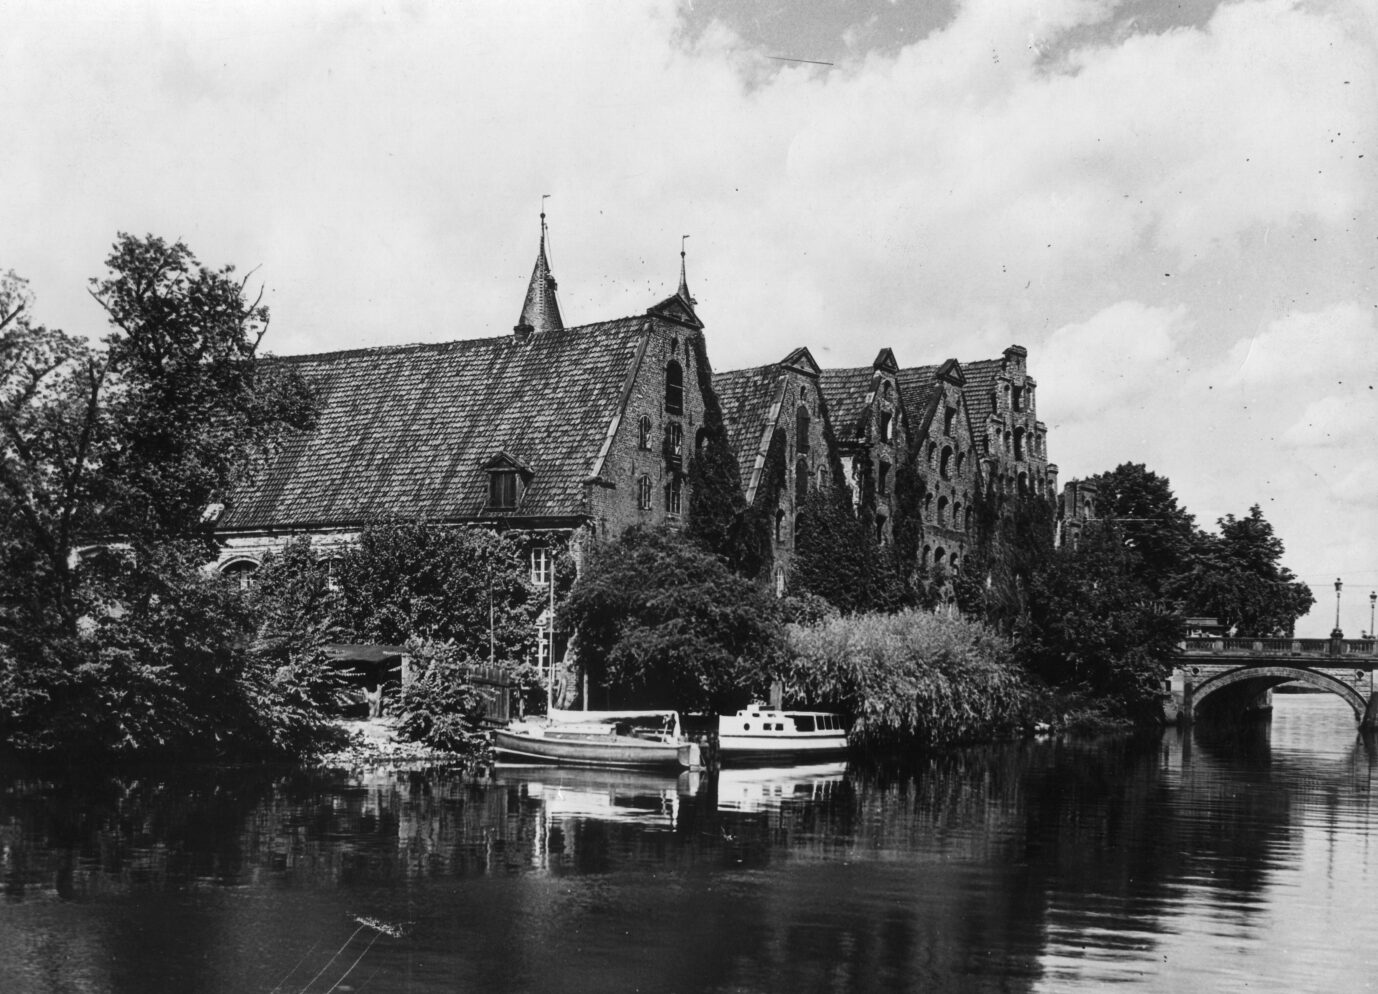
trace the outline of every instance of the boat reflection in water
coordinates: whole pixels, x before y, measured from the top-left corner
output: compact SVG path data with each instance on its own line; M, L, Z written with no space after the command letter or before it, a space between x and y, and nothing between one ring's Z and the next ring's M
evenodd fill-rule
M747 767L725 766L720 769L717 780L717 810L748 812L778 810L783 804L828 800L838 790L845 778L847 766L844 760L826 763L777 767Z
M696 795L701 788L701 773L688 770L677 775L647 771L556 766L500 765L494 769L493 783L519 787L526 798L540 803L550 822L581 819L623 823L646 829L674 830L678 825L681 802Z

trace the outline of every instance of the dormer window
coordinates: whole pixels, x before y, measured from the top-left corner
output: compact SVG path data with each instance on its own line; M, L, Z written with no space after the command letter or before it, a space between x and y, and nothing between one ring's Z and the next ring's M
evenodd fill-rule
M683 414L683 372L680 363L673 359L667 363L665 373L665 411L670 414L679 415Z
M499 451L482 467L489 475L489 489L486 507L490 510L515 510L519 505L525 490L531 479L531 472L525 464L507 453Z

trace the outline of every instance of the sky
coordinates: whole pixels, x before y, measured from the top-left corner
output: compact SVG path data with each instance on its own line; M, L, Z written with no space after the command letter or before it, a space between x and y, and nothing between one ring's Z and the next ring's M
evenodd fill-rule
M806 345L823 366L866 366L887 346L904 366L995 357L1010 343L1027 347L1050 454L1064 482L1134 461L1165 477L1202 527L1258 504L1288 548L1284 562L1311 585L1318 602L1298 634L1323 637L1335 623L1335 578L1344 578L1340 625L1351 638L1370 627L1369 591L1378 589L1378 357L1378 7L1369 0L951 0L648 0L644 3L9 1L0 42L0 268L28 278L39 321L97 337L104 315L85 292L119 231L183 239L206 264L248 270L273 311L266 347L280 354L510 334L534 263L542 204L566 325L638 314L677 286L682 238L715 369L764 365Z

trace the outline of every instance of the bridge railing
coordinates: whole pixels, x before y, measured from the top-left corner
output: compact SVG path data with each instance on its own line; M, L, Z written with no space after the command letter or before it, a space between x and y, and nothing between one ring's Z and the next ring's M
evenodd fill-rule
M1246 638L1185 638L1181 644L1184 655L1299 656L1378 656L1378 643L1371 639L1361 640L1247 638Z

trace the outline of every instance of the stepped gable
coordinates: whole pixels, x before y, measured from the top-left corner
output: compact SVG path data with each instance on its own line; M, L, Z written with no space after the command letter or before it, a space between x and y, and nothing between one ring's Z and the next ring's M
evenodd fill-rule
M530 335L369 349L270 359L293 366L315 388L320 408L317 428L288 439L258 478L235 495L218 526L223 531L358 525L373 516L386 514L442 520L567 517L585 514L585 485L614 415L640 339L652 319L640 316ZM488 510L488 468L500 457L531 474L517 508L503 511Z
M870 412L870 399L875 386L876 368L872 366L841 369L823 369L820 374L819 385L839 442L849 441L864 435Z
M762 442L762 437L770 418L778 382L782 374L778 363L754 368L717 373L713 377L713 389L719 402L729 443L738 460L741 483L744 489L749 488L752 473Z

